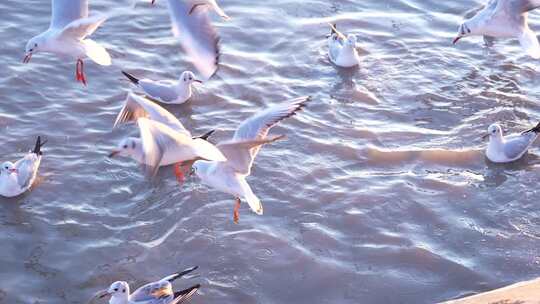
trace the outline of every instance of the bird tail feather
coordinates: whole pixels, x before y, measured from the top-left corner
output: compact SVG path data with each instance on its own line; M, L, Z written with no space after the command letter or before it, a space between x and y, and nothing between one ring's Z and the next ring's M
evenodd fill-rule
M35 146L32 152L33 153L37 155L42 155L41 147L46 144L47 140L46 140L42 142L40 136L38 136L36 141Z

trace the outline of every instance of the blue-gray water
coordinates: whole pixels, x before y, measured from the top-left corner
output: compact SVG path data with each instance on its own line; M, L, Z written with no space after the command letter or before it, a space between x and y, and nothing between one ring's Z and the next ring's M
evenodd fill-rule
M153 184L146 181L134 161L106 159L106 154L123 136L137 134L131 126L110 130L130 84L120 75L120 68L151 78L174 78L190 66L171 33L165 0L153 7L142 1L136 8L106 22L92 38L110 48L115 66L103 68L87 61L88 89L75 82L75 63L44 55L35 55L27 66L21 63L26 40L49 26L49 0L0 1L0 136L2 160L15 159L31 147L37 134L49 138L36 186L18 199L0 200L0 303L84 303L97 291L120 279L137 286L189 266L200 265L200 277L174 284L181 289L198 282L204 285L192 303L431 303L537 276L540 272L539 151L535 147L527 158L512 165L487 164L482 152L485 144L480 138L490 123L500 120L507 130L519 131L540 121L540 63L524 56L516 40L497 41L493 47L485 48L481 38L463 39L455 48L450 43L465 13L483 1L398 0L333 0L220 1L223 8L233 19L229 22L214 18L222 39L222 64L217 76L198 89L198 95L187 105L167 107L197 134L218 127L214 140L227 139L240 121L267 105L301 95L313 95L313 100L302 113L281 123L272 133L288 135L288 140L265 146L259 155L249 182L265 206L265 216L256 216L243 204L239 225L232 223L233 198L200 185L194 177L182 188L177 186L171 168L163 168ZM363 61L359 70L343 71L332 66L326 56L327 22L337 22L339 28L358 35ZM93 12L128 6L130 1L90 1ZM540 15L532 13L531 26L540 30Z

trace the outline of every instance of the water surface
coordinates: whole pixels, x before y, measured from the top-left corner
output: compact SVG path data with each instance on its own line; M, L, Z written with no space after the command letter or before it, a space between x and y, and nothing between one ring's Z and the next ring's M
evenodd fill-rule
M222 64L217 76L200 88L189 104L167 107L197 134L217 127L216 140L228 139L240 121L267 105L302 95L313 95L313 101L299 114L272 130L273 134L287 134L288 140L266 146L259 155L249 182L265 206L265 216L257 216L243 206L239 225L232 224L233 198L199 184L194 177L182 188L176 184L171 168L162 168L155 183L147 183L134 161L106 159L106 155L123 136L138 134L131 125L110 131L130 84L120 74L121 68L151 78L172 78L191 67L171 34L165 0L159 0L156 8L144 2L105 23L92 38L109 48L114 58L114 67L87 64L88 89L75 82L74 63L44 55L35 55L29 65L20 64L26 40L48 27L50 6L47 0L1 1L0 43L0 136L2 159L18 158L31 147L38 133L49 138L36 187L28 194L0 202L0 303L82 303L115 280L127 280L134 287L193 265L200 265L199 277L174 285L181 289L198 282L204 285L192 303L432 303L538 276L540 271L539 152L535 147L525 159L510 165L487 164L482 152L486 144L480 139L491 122L501 121L505 129L519 131L540 121L538 62L525 57L516 40L497 41L493 47L485 47L481 38L463 39L455 48L450 43L463 16L482 1L398 0L221 1L222 7L233 19L227 22L214 18L222 39ZM359 36L363 61L360 69L344 71L331 65L326 55L327 22L338 22L338 27ZM129 5L129 1L94 0L91 9L97 12ZM540 15L532 13L531 26L540 30Z

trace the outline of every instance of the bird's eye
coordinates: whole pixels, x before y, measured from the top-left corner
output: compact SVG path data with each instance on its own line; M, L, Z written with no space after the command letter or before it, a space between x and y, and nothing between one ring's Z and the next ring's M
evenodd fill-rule
M122 292L125 293L126 291L126 289L123 289Z
M114 290L115 292L118 291L118 288L115 288Z
M124 145L123 148L126 149L129 147L126 145Z
M29 49L30 52L34 51L33 50L33 48Z
M6 165L5 169L9 169Z

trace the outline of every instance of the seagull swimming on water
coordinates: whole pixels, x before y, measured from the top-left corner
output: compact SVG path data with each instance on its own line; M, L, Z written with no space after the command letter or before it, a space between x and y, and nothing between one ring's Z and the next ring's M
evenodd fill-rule
M42 154L41 148L46 142L41 142L41 137L38 136L34 149L27 154L21 159L14 163L7 161L3 163L0 169L0 195L6 197L15 197L27 191L32 185L35 180L40 165Z
M336 25L330 24L331 29L331 33L328 39L328 54L331 62L340 67L350 68L356 66L360 64L360 58L358 52L356 48L357 39L355 35L350 34L346 36L337 30Z
M146 95L148 97L159 102L169 104L180 104L184 103L192 97L192 87L193 83L202 83L202 81L197 79L192 71L184 71L177 81L155 81L148 79L139 79L132 75L124 71L121 72L134 84L140 88Z
M218 66L220 53L219 48L219 37L209 18L208 10L213 10L224 19L228 20L229 18L217 4L214 0L168 0L168 6L172 24L173 35L178 38L183 48L191 59L191 61L200 73L202 75L208 79L216 73Z
M489 126L488 132L484 137L489 137L489 143L486 150L486 155L489 160L496 163L505 163L514 161L520 159L528 150L538 137L540 130L540 123L533 128L520 133L503 136L503 132L501 126L495 123Z
M536 59L540 59L540 45L535 33L529 28L528 21L528 12L539 7L540 7L540 0L489 0L483 9L480 10L477 14L460 25L458 30L458 34L452 43L455 44L462 38L467 36L480 35L498 38L517 38L521 45L528 55Z
M113 127L125 122L136 121L142 138L129 137L122 140L117 147L110 153L108 157L123 156L130 157L143 165L148 176L153 177L160 166L175 164L174 169L176 177L181 184L184 180L184 162L200 159L218 161L226 161L225 157L218 148L206 140L214 132L211 131L202 136L192 138L191 134L175 116L157 104L145 98L129 93Z
M293 115L302 108L312 98L308 97L300 97L287 102L269 107L255 114L241 123L235 132L232 139L224 142L220 142L217 146L226 157L228 161L220 162L201 160L195 161L193 165L193 171L201 180L205 184L223 192L231 194L235 197L235 204L233 216L234 222L238 222L241 199L246 200L252 211L259 215L263 215L263 207L259 199L253 192L246 179L250 175L252 166L256 156L262 145L276 141L285 137L283 136L267 136L271 128L284 119Z
M172 282L181 277L192 272L198 268L197 266L185 270L168 276L158 281L147 284L130 293L130 288L128 283L124 281L118 281L111 284L107 291L102 292L98 297L102 298L110 296L109 303L112 304L175 304L186 303L197 291L200 287L200 283L186 289L179 291L173 291Z
M76 69L76 80L81 82L86 85L86 77L84 71L84 64L83 60L87 57L98 64L107 66L111 64L111 57L105 48L96 42L88 38L107 18L103 15L98 15L89 17L88 12L88 0L52 0L52 16L49 28L44 32L30 39L27 44L25 49L26 55L23 61L25 63L29 62L33 54L42 51L56 54L63 57L72 58L77 60Z

